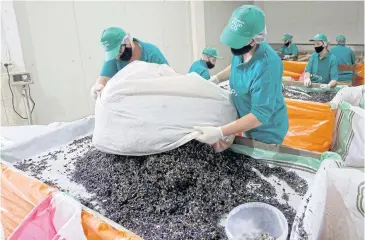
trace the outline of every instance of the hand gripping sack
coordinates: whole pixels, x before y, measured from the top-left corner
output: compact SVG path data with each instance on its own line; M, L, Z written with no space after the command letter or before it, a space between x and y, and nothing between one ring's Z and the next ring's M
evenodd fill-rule
M200 133L193 130L193 126L221 126L236 120L238 114L229 99L229 92L212 83L207 81L195 73L185 75L177 74L170 66L136 61L121 70L110 80L97 100L95 110L95 126L93 138L93 143L97 149L104 152L123 155L148 155L168 151L178 147L197 137Z

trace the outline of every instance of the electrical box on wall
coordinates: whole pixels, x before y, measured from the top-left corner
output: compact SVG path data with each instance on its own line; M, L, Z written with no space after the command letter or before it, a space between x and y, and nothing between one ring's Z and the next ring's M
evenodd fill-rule
M22 85L26 85L33 84L34 83L30 75L30 73L26 72L21 72L19 73L11 73L11 85L16 86Z

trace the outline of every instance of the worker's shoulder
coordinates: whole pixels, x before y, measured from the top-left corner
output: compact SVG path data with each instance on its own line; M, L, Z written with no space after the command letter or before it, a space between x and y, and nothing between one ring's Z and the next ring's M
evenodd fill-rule
M259 53L260 54L259 59L259 64L260 64L262 68L267 68L271 67L276 68L274 67L282 66L282 62L279 56L275 51L267 42L264 42L259 46L262 47L262 48Z
M194 68L196 70L203 71L207 71L208 69L206 65L204 64L203 64L202 60L198 60L196 61L192 64L191 68Z
M140 44L144 47L143 48L149 51L156 52L160 52L160 50L156 45L146 42L145 42L138 40L139 44Z
M329 51L328 55L329 59L331 62L334 61L338 61L338 60L336 56L333 52Z

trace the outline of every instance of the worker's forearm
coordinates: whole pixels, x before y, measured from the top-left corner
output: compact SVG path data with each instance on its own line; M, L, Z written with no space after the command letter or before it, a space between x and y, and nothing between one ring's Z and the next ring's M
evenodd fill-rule
M230 75L231 65L229 65L229 66L217 74L216 75L216 76L220 82L223 81L228 80Z
M256 117L256 116L251 113L250 113L246 115L237 120L226 125L221 128L222 130L223 136L226 136L235 135L238 133L245 132L257 127L261 126L262 124Z
M329 87L335 87L337 85L337 81L336 80L332 80L328 83Z
M101 76L99 76L96 81L96 84L101 84L105 86L106 84L110 79L109 77Z

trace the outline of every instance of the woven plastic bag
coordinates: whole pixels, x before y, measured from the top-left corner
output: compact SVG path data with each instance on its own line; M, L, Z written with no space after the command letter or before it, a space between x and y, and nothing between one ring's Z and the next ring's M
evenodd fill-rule
M48 196L30 212L15 230L8 240L27 240L31 239L54 240L86 240L81 223L81 206L78 202L62 193L58 192Z
M95 125L93 139L93 143L97 149L104 152L123 155L148 155L168 151L178 147L194 139L202 133L193 130L193 126L221 126L236 120L237 116L236 110L229 100L229 92L193 73L185 75L177 74L170 66L136 61L121 70L110 80L97 100L95 110Z
M325 239L338 240L353 240L364 239L364 234L365 200L364 196L365 184L364 180L365 176L361 170L353 169L339 168L336 162L329 159L323 162L317 173L313 184L303 201L297 212L293 225L290 240L304 239L319 240Z
M364 124L365 118L365 110L359 107L353 106L347 102L343 101L339 106L337 110L336 117L336 124L333 133L333 141L331 147L331 151L338 153L342 157L344 161L346 166L355 167L365 167L365 155L364 151L365 135L365 128Z

